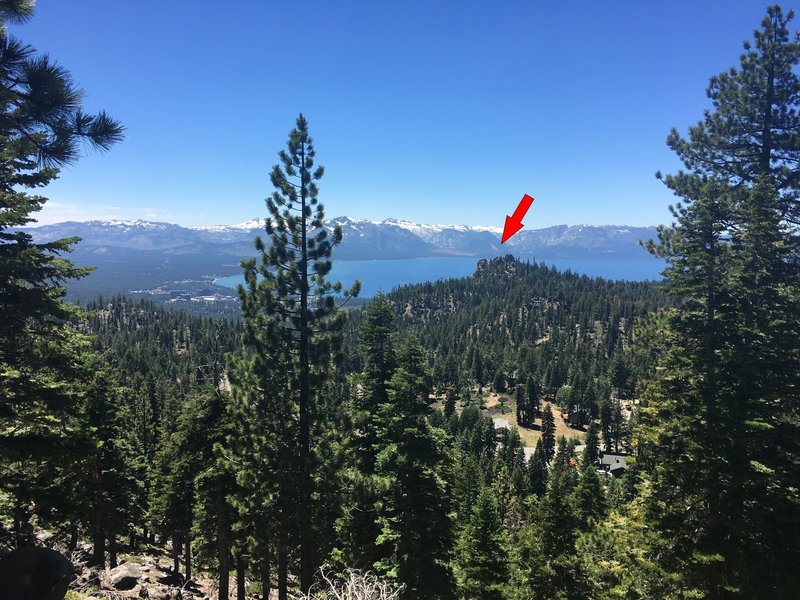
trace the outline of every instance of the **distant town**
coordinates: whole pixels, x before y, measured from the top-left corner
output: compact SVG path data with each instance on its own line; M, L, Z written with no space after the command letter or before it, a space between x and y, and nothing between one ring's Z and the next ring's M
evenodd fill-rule
M196 290L190 290L182 289L174 290L160 286L155 288L150 289L130 290L130 294L138 294L164 297L163 301L169 303L192 302L202 302L211 303L236 301L236 296L223 294L207 288Z

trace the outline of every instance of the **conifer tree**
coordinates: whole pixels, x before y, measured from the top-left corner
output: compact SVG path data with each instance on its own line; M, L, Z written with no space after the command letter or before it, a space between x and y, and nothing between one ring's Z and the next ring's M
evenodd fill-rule
M182 547L184 568L186 579L192 578L192 526L198 510L197 479L201 472L212 466L215 460L213 445L220 441L218 430L222 416L220 398L207 387L192 393L182 404L175 431L164 436L157 452L150 495L150 518L156 531L164 537L172 538L175 571L180 571L177 550Z
M451 387L447 389L444 408L443 412L445 419L449 420L455 413L456 409L457 398L458 394L454 388Z
M612 400L609 398L605 398L600 405L600 426L602 433L604 451L611 451L614 443L613 430L613 415Z
M800 219L800 149L796 140L800 132L800 120L797 115L800 104L800 78L796 69L800 63L800 34L790 32L789 25L795 15L793 10L784 14L780 6L774 5L768 8L760 29L755 31L753 42L745 42L739 66L711 78L706 94L713 103L713 109L706 112L703 120L689 130L688 138L682 137L674 128L666 141L689 171L667 176L663 180L680 198L694 197L703 178L716 178L735 188L741 186L750 187L760 175L768 175L780 196L779 207L781 214L796 222Z
M528 424L532 425L535 419L539 418L541 414L540 401L540 387L536 379L531 375L529 375L526 387L526 409Z
M397 366L397 359L394 341L395 329L393 305L382 293L369 304L364 321L361 326L359 341L363 364L359 390L355 392L351 405L351 434L348 439L351 463L345 476L348 480L350 497L337 524L340 547L336 550L340 560L349 568L370 569L380 557L375 541L380 534L378 507L381 500L381 484L376 475L377 457L387 443L387 417L390 412L390 383Z
M592 521L598 521L606 515L608 505L602 483L594 465L583 468L580 479L573 493L575 506L580 530L586 530Z
M246 284L239 289L245 328L252 331L245 345L246 360L258 361L261 366L259 375L274 383L267 389L243 391L255 401L254 393L280 394L291 416L284 424L281 443L284 449L294 445L294 450L278 453L292 462L281 464L292 473L293 499L286 505L292 508L289 520L299 535L300 589L307 592L321 557L315 547L312 514L312 488L314 464L311 431L315 421L322 418L315 408L329 370L337 356L342 321L336 310L334 295L342 291L342 285L326 280L332 265L330 259L333 247L341 241L341 229L337 226L331 234L324 226L324 207L318 200L317 182L325 172L322 167L314 168L315 150L306 119L301 114L289 136L286 150L279 153L281 164L273 167L270 177L276 191L266 200L270 215L264 223L270 246L256 238L256 248L260 253L260 265L254 259L243 261ZM345 294L356 295L358 284ZM255 358L260 354L269 358Z
M517 385L515 389L515 412L518 426L522 427L527 426L529 421L525 403L524 388L522 385Z
M87 367L87 375L90 379L85 392L82 418L89 433L89 450L79 467L84 480L86 504L91 507L88 517L93 543L93 563L101 566L105 565L105 551L109 550L111 567L117 566L117 538L127 534L130 523L143 517L141 483L137 480L133 462L134 458L130 435L125 426L129 416L122 390L108 365L104 365L100 357L91 357Z
M32 214L40 210L47 198L26 191L45 186L57 177L59 167L77 161L82 145L104 151L122 138L122 127L103 112L91 116L81 110L82 93L65 69L6 32L6 22L23 22L32 17L34 2L22 0L0 5L0 213L0 386L3 408L0 415L0 476L3 491L14 496L17 523L28 519L24 507L49 485L36 475L45 465L75 459L75 437L82 429L76 426L79 393L78 378L81 374L79 355L86 350L86 339L71 328L79 318L79 308L62 301L65 282L88 275L89 269L77 267L62 256L79 240L72 238L34 244L32 234L16 229L36 221ZM26 474L19 471L22 461L29 467Z
M670 261L665 273L670 291L683 298L680 308L671 313L659 372L647 391L638 440L642 464L651 487L646 495L648 516L671 551L660 553L661 566L679 577L684 587L707 597L792 597L800 593L800 578L789 564L798 560L800 545L782 534L796 527L797 495L787 494L787 477L798 480L796 462L785 458L798 455L797 435L783 435L797 430L797 370L785 362L798 352L798 269L796 233L783 226L782 219L798 219L797 116L800 81L795 71L800 59L800 40L787 29L792 16L773 5L741 58L741 67L712 79L709 92L715 107L684 141L673 131L668 142L692 172L667 177L665 181L684 201L674 209L675 226L659 230L660 244L649 248ZM696 507L688 515L680 506Z
M377 475L386 482L386 495L379 519L381 533L377 541L384 556L376 565L382 573L406 586L404 596L413 599L444 599L452 596L452 578L449 556L452 544L452 529L449 485L449 457L446 450L446 432L432 427L427 418L431 411L427 396L425 356L416 338L408 336L398 350L398 366L390 381L389 400L385 412L387 427L384 447L378 455Z
M534 452L530 459L527 466L529 483L531 493L540 497L544 495L547 489L548 469L546 455L541 437L537 442Z
M550 403L546 403L543 410L542 425L542 440L545 459L549 463L555 455L556 440L555 437L555 423Z
M472 454L462 453L460 460L455 461L461 466L455 470L453 493L457 518L457 525L461 528L468 520L479 493L485 484L485 474L481 469L479 459Z
M597 425L594 421L590 421L585 440L585 448L583 454L583 463L584 469L595 469L599 459L599 441Z
M580 598L587 597L577 591L578 583L570 574L575 557L575 542L580 523L573 499L573 473L567 470L553 468L546 495L534 504L530 520L519 533L513 559L513 597L521 600L531 598Z
M660 532L677 551L690 546L701 560L686 562L675 555L673 566L689 586L711 596L792 597L800 587L800 580L786 561L800 553L800 545L782 536L798 513L788 508L793 502L779 482L800 474L786 457L798 451L797 440L783 435L797 427L797 370L785 362L800 353L797 294L800 289L796 241L781 223L780 200L768 180L761 178L743 202L734 203L722 186L707 182L699 196L677 211L678 220L669 242L672 250L667 276L670 287L686 300L670 321L669 346L661 362L664 372L650 386L639 439L649 472L656 472L649 508ZM738 223L732 245L720 239L731 222ZM687 515L674 504L677 499L703 508ZM750 553L754 546L762 549L757 557ZM768 522L760 517L765 514L773 515ZM774 529L779 514L782 524Z
M479 494L467 524L460 535L456 551L456 570L461 597L467 600L503 600L505 596L504 590L508 577L508 556L507 552L508 542L503 532L502 522L496 500L488 488L484 488Z

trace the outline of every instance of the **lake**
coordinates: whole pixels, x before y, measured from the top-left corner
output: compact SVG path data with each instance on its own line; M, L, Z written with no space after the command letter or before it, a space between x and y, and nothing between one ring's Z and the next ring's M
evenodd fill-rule
M362 281L361 297L371 297L380 291L387 292L402 285L468 276L474 273L479 259L475 257L436 257L430 258L378 260L335 261L330 279L342 281L345 287L349 287L357 278ZM660 273L664 268L664 262L653 258L630 260L570 259L541 259L536 261L554 266L559 270L599 277L635 281L661 279ZM234 275L214 280L217 285L232 288L245 281L242 275Z

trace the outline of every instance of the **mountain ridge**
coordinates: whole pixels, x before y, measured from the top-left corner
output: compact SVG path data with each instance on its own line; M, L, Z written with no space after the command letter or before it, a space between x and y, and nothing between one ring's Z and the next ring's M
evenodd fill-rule
M240 260L257 256L252 240L259 234L266 238L262 220L256 219L233 225L186 227L171 223L133 219L110 219L89 221L71 221L25 228L39 244L67 237L82 238L69 257L78 265L95 267L90 276L70 283L68 289L70 298L93 299L98 295L151 289L207 291L213 289L216 278L241 274ZM378 221L343 216L325 220L325 227L341 225L344 239L334 252L335 261L403 259L469 258L480 259L512 254L523 260L562 260L579 262L584 259L614 261L622 265L627 260L647 260L650 256L637 241L656 238L656 229L624 226L559 225L541 229L523 229L506 243L500 244L500 227L420 224L396 219ZM387 263L386 269L402 269L396 263ZM398 282L403 280L403 273L398 273Z
M504 245L500 244L501 227L448 224L421 224L406 220L391 218L378 221L347 216L326 219L324 227L331 229L338 224L343 230L343 242L337 253L339 260L410 258L445 256L464 256L489 257L511 252L524 258L596 258L600 256L625 259L644 257L638 241L656 238L656 228L619 225L558 225L537 229L523 229ZM252 255L252 239L263 232L263 219L257 218L233 225L185 226L165 222L136 219L118 219L64 222L24 228L40 243L73 236L82 237L81 246L85 249L102 247L189 253L219 252L229 255Z

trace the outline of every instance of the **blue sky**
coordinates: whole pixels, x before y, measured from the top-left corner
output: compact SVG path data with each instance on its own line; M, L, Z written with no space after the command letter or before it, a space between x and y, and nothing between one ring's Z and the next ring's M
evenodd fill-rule
M737 64L742 45L762 19L767 4L751 0L574 2L366 1L267 2L254 0L227 3L183 0L134 2L39 0L33 21L10 30L69 69L86 94L86 109L105 109L127 126L126 140L106 154L87 154L44 191L51 199L39 222L94 218L144 218L192 225L235 223L266 214L263 199L271 192L268 173L300 110L307 116L326 175L319 185L328 216L393 217L427 223L501 225L525 192L537 199L524 224L530 229L564 223L649 225L668 221L672 196L654 176L655 171L673 172L680 166L664 143L671 126L683 131L701 118L709 77Z

